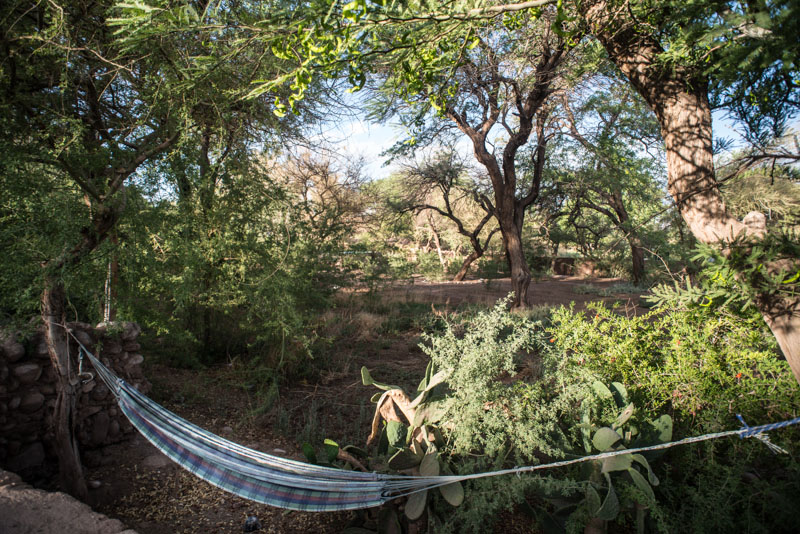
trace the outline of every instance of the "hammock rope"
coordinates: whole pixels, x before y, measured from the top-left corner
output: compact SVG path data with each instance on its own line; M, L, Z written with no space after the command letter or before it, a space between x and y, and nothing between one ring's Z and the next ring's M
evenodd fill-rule
M90 359L98 375L114 394L122 411L136 429L162 453L188 471L215 486L249 500L285 509L317 512L361 509L379 506L390 500L454 483L482 478L530 472L616 456L669 448L674 446L737 435L741 438L754 437L765 443L774 452L785 452L770 442L765 432L800 423L800 418L750 428L740 417L741 429L686 438L678 441L631 449L618 450L549 463L467 475L454 475L431 477L359 472L314 465L268 454L247 448L202 429L154 402L115 374L82 344L67 327L69 333L79 346L81 363L84 354Z

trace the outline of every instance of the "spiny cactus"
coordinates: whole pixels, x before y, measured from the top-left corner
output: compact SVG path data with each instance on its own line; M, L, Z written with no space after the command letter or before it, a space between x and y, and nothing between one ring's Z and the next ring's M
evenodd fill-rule
M412 400L402 388L381 383L374 380L366 367L361 370L363 384L376 386L384 392L372 398L377 404L372 430L368 445L378 442L378 452L390 455L388 466L392 470L427 476L439 476L440 472L449 470L438 454L439 447L444 445L444 439L438 426L444 415L442 396L433 394L437 387L443 385L448 375L444 371L434 372L433 362L429 362L425 375L417 387L417 396ZM412 521L420 518L427 507L428 491L424 490L409 496L405 509L406 516ZM453 506L459 506L464 500L463 486L457 482L437 488L444 499ZM381 420L386 422L380 427Z
M631 422L636 408L629 400L625 386L615 381L609 386L597 381L592 387L599 402L593 403L586 400L582 403L583 414L581 427L584 447L587 453L615 451L668 442L672 437L672 418L667 414L653 420L645 420L636 425ZM647 508L656 501L653 486L657 486L659 482L648 462L660 456L658 450L644 454L625 454L593 461L583 505L593 520L606 521L616 518L621 508L613 481L621 479L633 483L642 496L631 503L637 514L637 531L643 532ZM609 426L605 420L598 424L593 422L594 417L605 412L603 404L614 403L617 414ZM605 497L602 501L596 487L603 487L603 480L607 488ZM646 477L639 471L644 470Z

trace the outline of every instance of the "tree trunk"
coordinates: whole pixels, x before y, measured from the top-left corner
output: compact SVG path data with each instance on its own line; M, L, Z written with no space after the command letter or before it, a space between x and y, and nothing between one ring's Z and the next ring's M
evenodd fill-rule
M435 225L432 218L431 214L429 212L428 217L428 223L430 227L432 233L432 237L434 242L439 260L442 267L443 272L446 272L447 267L447 263L443 256L439 234L438 230Z
M783 354L790 366L799 385L800 383L800 299L796 299L792 302L782 301L777 306L764 303L759 303L760 310L766 322L776 339Z
M618 18L605 0L584 3L581 8L592 33L601 41L611 59L645 100L657 117L666 149L668 180L668 188L692 234L701 242L721 245L745 232L745 225L728 214L717 185L713 164L711 111L708 99L707 84L699 75L680 66L671 67L660 63L658 57L663 50L659 42L648 32L638 32L634 22L623 17ZM800 384L800 303L796 300L778 305L759 305L762 315L775 336L795 376Z
M69 341L67 333L63 326L65 321L65 291L62 281L48 275L45 282L45 288L42 295L42 316L45 326L45 337L50 358L57 375L57 397L53 417L56 450L59 461L59 478L61 489L82 501L87 501L88 491L80 460L79 451L75 434L77 390L78 380L73 378L71 373L68 346Z
M506 252L511 274L511 283L514 296L512 303L512 309L522 309L528 307L528 291L531 281L531 274L524 253L521 236L521 228L512 224L501 228L506 246Z
M484 251L473 250L464 260L458 272L452 280L458 282L463 281L471 266L473 262L482 257Z
M107 277L105 288L105 300L103 313L104 321L108 322L112 322L116 320L116 302L119 277L119 263L116 251L114 251L109 262ZM116 247L119 242L118 238L115 234L110 236L110 240Z
M633 283L637 286L641 284L644 279L645 268L644 265L644 250L641 248L636 240L630 238L629 243L632 256L632 273Z

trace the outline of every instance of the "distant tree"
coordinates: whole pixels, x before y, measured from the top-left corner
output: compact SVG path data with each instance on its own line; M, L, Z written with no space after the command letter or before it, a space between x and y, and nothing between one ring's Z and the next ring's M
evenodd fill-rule
M596 78L587 84L593 86L584 100L577 103L578 108L575 112L569 96L565 93L562 98L565 134L578 144L572 158L582 163L573 172L562 176L565 182L560 186L572 196L572 212L569 217L573 224L599 237L602 231L592 223L582 225L578 222L583 209L592 210L605 217L627 242L630 250L632 279L635 284L643 283L645 275L645 253L646 225L653 222L657 215L665 209L662 199L660 174L662 162L661 141L655 122L639 97L625 85L608 78ZM579 95L576 88L573 99Z
M436 153L420 162L406 163L400 176L403 187L403 196L394 203L393 207L400 211L433 212L450 221L456 226L458 233L468 239L472 250L464 259L453 280L462 282L473 263L483 255L493 236L499 231L499 227L486 226L494 219L495 211L485 184L481 184L470 177L468 167L460 160L458 155L453 149ZM477 210L479 218L475 220L470 215Z
M396 58L392 53L380 59L376 68L382 76L382 90L391 95L405 95L406 103L391 97L385 107L387 114L397 114L414 134L410 142L396 146L399 152L440 139L443 132L455 130L469 139L477 162L484 168L492 187L491 203L487 194L481 200L497 220L511 274L514 307L527 307L531 274L525 254L522 235L526 212L538 197L549 137L550 98L559 87L558 76L563 72L570 45L560 34L552 29L555 11L550 10L540 19L521 17L517 22L517 32L510 32L499 24L468 32L471 43L465 43L449 76L434 77L424 84L415 83L414 65L420 58L407 56L401 48ZM529 155L533 162L530 180L522 181L518 175L522 147L530 142L537 147ZM438 110L436 114L429 116L431 104ZM431 51L442 44L427 45Z

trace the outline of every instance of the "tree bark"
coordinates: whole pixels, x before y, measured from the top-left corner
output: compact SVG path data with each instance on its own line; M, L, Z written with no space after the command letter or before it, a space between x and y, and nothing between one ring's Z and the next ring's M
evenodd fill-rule
M471 266L473 262L483 256L483 251L473 250L464 260L459 270L452 280L458 282L463 281Z
M791 367L796 380L800 385L800 300L789 303L788 309L778 310L773 306L761 305L760 310L768 326L775 337L784 356ZM783 302L781 307L785 307L787 303Z
M632 273L633 283L638 286L644 279L645 268L644 263L644 251L635 239L628 238L632 257Z
M663 65L657 59L664 49L650 32L637 31L634 21L620 15L604 0L584 2L580 7L591 32L602 43L610 58L628 79L654 112L659 123L666 150L669 191L676 203L683 218L693 235L704 243L722 245L747 231L744 224L728 214L718 188L713 164L711 111L708 96L707 82L699 73L680 66ZM796 298L790 301L759 303L761 313L774 335L799 384L800 382L800 302Z
M511 224L505 225L501 224L501 228L506 246L507 257L511 273L511 284L514 295L511 308L516 309L525 308L529 306L528 296L528 292L532 277L526 260L522 243L521 233L522 227Z
M47 276L42 297L42 316L45 326L45 338L50 358L57 375L57 397L53 415L53 420L56 450L59 462L59 482L62 489L79 500L86 501L88 497L88 491L81 464L78 446L74 431L76 424L77 379L72 379L68 348L68 335L63 326L65 322L65 290L62 282L54 277Z
M435 245L439 261L442 268L443 272L446 272L447 264L446 260L444 259L438 230L434 224L432 216L430 212L428 214L428 223L432 233L432 237Z

